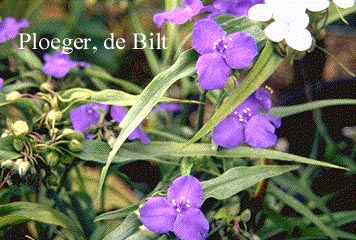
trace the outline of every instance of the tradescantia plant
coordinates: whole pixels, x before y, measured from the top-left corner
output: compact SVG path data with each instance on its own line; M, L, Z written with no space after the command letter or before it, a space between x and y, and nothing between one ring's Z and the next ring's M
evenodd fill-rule
M355 147L349 155L341 155L340 150L328 134L318 112L320 108L338 105L356 105L356 99L328 99L290 106L272 107L273 89L264 83L287 58L292 63L307 58L319 47L316 43L329 23L356 11L354 1L311 1L253 0L226 1L175 0L166 2L166 11L156 13L151 20L169 38L168 46L159 53L150 48L141 49L154 76L147 86L112 76L105 70L89 61L74 60L71 55L60 50L44 53L42 60L29 46L19 50L16 36L34 23L23 19L17 21L12 17L4 17L0 23L0 42L10 49L1 68L0 89L0 238L59 239L254 239L284 238L277 234L285 233L287 238L356 239L356 234L343 230L343 226L356 221L354 210L333 212L326 205L335 193L320 197L311 189L313 174L320 169L338 169L339 176L348 171L354 174L355 163L347 160L355 157ZM277 132L285 118L313 110L317 127L315 144L310 158L287 153L282 147ZM135 8L141 7L139 1L129 1L127 10L135 32L145 31ZM77 25L86 6L82 0L71 1L73 27ZM316 160L320 135L326 144L325 155L334 162ZM153 176L155 171L159 172L152 187L148 180L133 181L134 177L145 172ZM356 133L350 126L343 133L354 145ZM288 217L284 214L284 209L292 209L295 215Z

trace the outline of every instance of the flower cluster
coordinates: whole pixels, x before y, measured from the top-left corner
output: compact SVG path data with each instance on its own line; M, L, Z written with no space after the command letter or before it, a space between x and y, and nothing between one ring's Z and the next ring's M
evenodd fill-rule
M70 59L68 54L64 54L64 53L60 51L56 51L54 55L44 54L44 59L45 63L42 69L44 73L49 75L55 78L61 78L68 74L69 71L74 68L79 66L80 67L87 67L91 66L88 63L84 62L80 62L74 61Z
M21 28L25 28L29 26L29 24L27 20L23 18L18 22L16 22L16 19L12 17L5 17L0 23L0 43L13 39L16 37L18 33Z
M154 197L148 200L139 210L141 220L145 227L154 232L159 233L167 233L171 231L181 240L188 240L192 239L197 240L201 240L205 239L209 230L209 223L200 208L202 204L203 190L202 186L198 179L192 176L181 176L173 181L167 192L167 198L161 197Z
M193 17L197 15L201 12L209 12L208 18L212 18L224 14L228 14L232 15L236 17L247 16L248 9L256 4L264 2L264 0L215 0L211 5L203 6L202 0L182 0L182 7L175 8L172 11L159 13L154 15L153 20L158 27L162 27L167 21L169 21L175 24L183 24L188 21Z
M212 136L213 141L218 145L225 148L233 148L245 142L252 147L261 148L266 148L275 145L277 141L277 137L275 134L275 129L279 127L281 123L280 119L273 116L268 113L272 105L269 92L263 88L259 88L243 102L227 117L217 125L213 131ZM266 114L259 113L262 109Z
M99 124L101 117L106 115L109 110L109 106L104 104L96 103L88 103L90 104L85 104L71 110L70 115L71 120L74 130L81 132L85 134L87 139L95 139L95 135L87 131L92 126L96 126ZM110 111L110 116L114 121L118 122L118 123L122 121L126 114L126 109L121 106L111 106ZM149 144L150 140L142 130L138 127L129 135L128 139L131 140L138 139L145 144Z
M305 10L308 10L314 12L323 11L329 6L330 2L329 0L315 0L311 1L303 0L299 1L291 0L266 0L265 3L257 4L251 7L248 12L248 15L250 19L258 21L268 21L271 19L275 20L265 28L265 34L271 41L278 42L285 40L288 46L299 51L304 51L309 49L312 44L312 34L306 29L309 24L309 17ZM334 0L333 2L340 7L345 8L352 7L354 4L354 0Z

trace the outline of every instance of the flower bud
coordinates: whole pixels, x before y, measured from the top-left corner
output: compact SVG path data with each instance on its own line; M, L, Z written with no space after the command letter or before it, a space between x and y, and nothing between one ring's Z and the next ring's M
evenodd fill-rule
M6 137L11 135L11 131L9 129L5 129L3 133L2 133L0 137Z
M47 103L46 102L43 106L43 111L46 112L50 111L50 109L51 109L49 104Z
M59 130L58 128L52 128L54 129L50 129L50 135L52 136L58 134Z
M8 169L12 168L14 164L14 161L10 160L5 160L5 161L1 163L1 168Z
M69 144L68 146L69 150L75 153L80 152L83 150L83 145L76 139L72 139Z
M54 87L51 83L47 82L40 85L40 90L43 92L47 92L48 90L53 91L54 89Z
M18 136L23 134L27 134L29 132L29 128L26 122L21 120L19 120L14 123L13 122L12 128L15 135Z
M19 152L21 152L23 150L24 146L24 144L22 140L18 139L14 139L13 142L13 147Z
M58 183L58 176L54 175L55 174L50 174L47 178L47 180L49 184L49 185L54 186L56 186Z
M71 164L73 162L74 158L72 155L67 154L63 154L62 156L61 154L60 161L61 163L67 165Z
M45 159L48 165L48 166L53 167L57 166L59 162L59 157L57 153L58 152L52 151L49 152L45 154Z
M62 112L61 112L57 110L50 110L47 115L47 119L52 122L55 121L59 121L62 117L63 116Z
M68 128L64 128L62 132L62 134L63 136L73 134L75 131L72 129Z
M251 211L248 209L247 209L241 213L240 218L243 222L248 222L250 220L251 216Z
M26 174L31 168L31 163L28 161L23 161L19 163L18 168L18 172L20 176L20 177L24 177Z
M13 91L7 94L6 95L5 99L7 100L5 101L11 101L15 100L19 98L21 98L21 93L20 93L17 91Z

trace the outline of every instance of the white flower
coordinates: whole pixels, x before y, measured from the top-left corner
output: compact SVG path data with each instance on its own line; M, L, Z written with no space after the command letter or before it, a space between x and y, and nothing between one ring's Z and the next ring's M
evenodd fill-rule
M310 33L306 28L309 23L309 16L305 13L306 9L306 2L302 1L284 0L266 0L266 4L259 4L255 5L250 9L248 14L250 19L260 21L269 21L272 17L275 21L268 25L265 30L266 36L272 41L279 42L285 39L286 43L292 48L299 51L304 51L310 48L312 43L312 37Z

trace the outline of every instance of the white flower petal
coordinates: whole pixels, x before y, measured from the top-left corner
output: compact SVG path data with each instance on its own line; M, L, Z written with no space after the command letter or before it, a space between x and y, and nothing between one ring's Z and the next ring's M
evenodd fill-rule
M288 29L288 25L284 22L280 21L275 21L267 26L264 31L266 35L271 41L278 42L282 41L286 36L289 28Z
M310 0L306 2L307 9L313 12L317 12L325 10L329 6L330 2L329 0Z
M355 0L333 0L333 1L338 7L343 8L349 8L354 6L355 4Z
M288 22L289 26L290 29L297 28L302 29L307 27L309 23L309 18L308 14L304 13L302 13L298 15L293 17L294 18L290 18Z
M311 47L312 41L312 37L310 33L307 29L290 29L285 38L287 44L292 48L299 51L303 51L307 50Z
M265 4L256 4L250 8L248 12L248 16L251 20L260 21L267 21L271 19L272 17L272 13L270 8Z

